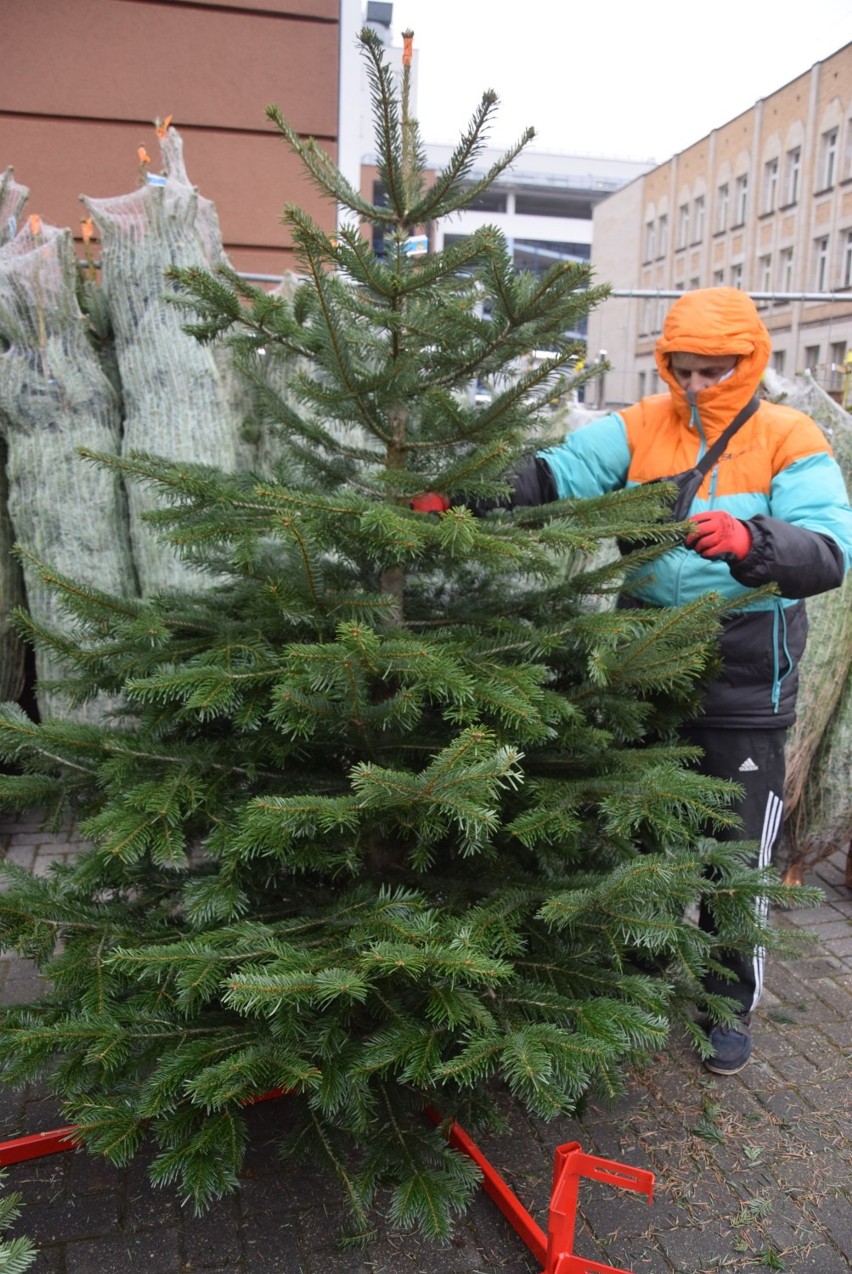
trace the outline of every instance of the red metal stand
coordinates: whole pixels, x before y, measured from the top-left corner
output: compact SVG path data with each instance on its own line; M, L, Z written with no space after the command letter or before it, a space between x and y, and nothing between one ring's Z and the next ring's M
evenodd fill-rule
M548 1240L544 1274L631 1274L625 1270L577 1256L573 1250L580 1177L645 1194L650 1204L653 1197L654 1173L634 1168L617 1162L590 1155L582 1151L579 1143L573 1142L556 1147L553 1183L549 1213Z
M42 1133L0 1142L0 1167L73 1149L80 1144L76 1139L77 1127L72 1125Z
M645 1194L650 1204L653 1195L654 1173L584 1153L576 1141L556 1147L547 1235L540 1227L477 1146L457 1123L451 1122L446 1133L449 1143L472 1158L483 1174L483 1188L531 1252L544 1266L542 1274L631 1274L625 1270L578 1256L573 1250L580 1177L617 1187ZM42 1133L0 1142L0 1167L73 1149L80 1145L77 1126L72 1125ZM431 1107L425 1112L436 1125L443 1122L440 1115ZM276 1090L253 1100L262 1101L284 1095L282 1090Z
M573 1251L580 1177L645 1194L652 1202L654 1173L585 1153L576 1141L556 1147L547 1234L545 1234L493 1166L458 1124L453 1122L446 1131L450 1144L468 1154L483 1172L483 1189L494 1202L535 1257L544 1264L543 1274L631 1274L625 1270L578 1256ZM428 1107L426 1112L436 1124L442 1120L435 1110Z

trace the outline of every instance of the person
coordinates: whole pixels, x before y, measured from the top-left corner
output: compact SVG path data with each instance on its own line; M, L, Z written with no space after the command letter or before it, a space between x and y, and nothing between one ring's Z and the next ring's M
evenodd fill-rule
M703 479L686 514L694 527L681 544L629 575L629 605L678 606L712 590L740 604L756 588L774 582L781 595L760 599L724 620L720 634L721 672L706 688L700 717L682 727L681 736L701 749L700 771L739 783L744 795L734 807L742 824L721 837L758 842L754 866L768 866L782 829L786 731L795 719L799 664L806 644L807 622L804 598L839 586L852 562L852 514L842 474L819 427L802 412L761 399L733 435ZM540 452L512 478L513 492L507 506L543 504L555 499L591 497L690 470L756 395L770 355L770 336L749 296L738 289L719 287L687 292L669 310L655 349L656 364L668 390L595 420L569 434L563 443ZM738 1007L734 1025L712 1025L707 1069L724 1076L738 1073L752 1055L751 1016L762 992L764 956L761 949L748 954L726 952L720 961L732 978L709 974L705 989L732 998ZM431 493L412 502L424 511L449 507L445 498ZM713 933L712 916L702 908L698 924Z

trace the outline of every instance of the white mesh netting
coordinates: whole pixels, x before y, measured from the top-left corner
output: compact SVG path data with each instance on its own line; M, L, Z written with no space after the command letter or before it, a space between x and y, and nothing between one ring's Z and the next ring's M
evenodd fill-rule
M232 472L238 467L239 412L237 383L224 373L209 346L202 345L183 330L188 315L166 299L166 271L173 266L209 269L224 259L215 208L186 179L180 139L173 128L161 139L164 173L129 194L110 199L83 199L102 240L102 282L115 335L116 351L124 398L123 456L138 451L154 453L176 461L207 464ZM130 531L134 560L143 593L205 585L206 580L158 540L143 514L157 506L157 496L135 482L128 487Z
M0 334L5 348L0 363L0 408L6 431L8 510L16 540L56 570L112 592L125 593L135 589L121 486L114 475L79 458L77 447L116 452L120 437L120 406L117 393L104 374L88 338L76 291L78 268L70 231L42 225L32 217L0 249ZM28 608L36 623L67 629L69 621L58 600L34 568L24 563ZM51 678L61 671L53 657L39 654L38 678ZM39 692L41 712L49 714L60 709L52 694ZM92 716L99 715L97 705L91 705Z
M809 623L808 645L802 662L797 722L788 735L784 859L814 862L852 840L852 696L848 690L852 665L852 574L848 574L842 587L807 600ZM852 490L852 417L806 374L789 381L769 371L765 379L770 398L801 410L817 422L827 437L845 477L848 490Z

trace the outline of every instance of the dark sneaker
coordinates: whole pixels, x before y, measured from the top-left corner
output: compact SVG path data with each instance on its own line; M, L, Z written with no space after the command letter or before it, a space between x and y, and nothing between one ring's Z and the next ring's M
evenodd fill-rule
M748 1021L742 1020L731 1026L715 1025L710 1029L709 1038L714 1053L704 1061L705 1068L716 1074L728 1076L736 1074L744 1068L751 1056L752 1044Z

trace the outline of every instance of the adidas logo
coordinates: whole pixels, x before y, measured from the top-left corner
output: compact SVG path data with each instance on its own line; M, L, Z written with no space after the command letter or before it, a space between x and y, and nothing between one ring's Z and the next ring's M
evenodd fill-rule
M737 768L741 772L753 772L759 769L758 765L749 757Z

